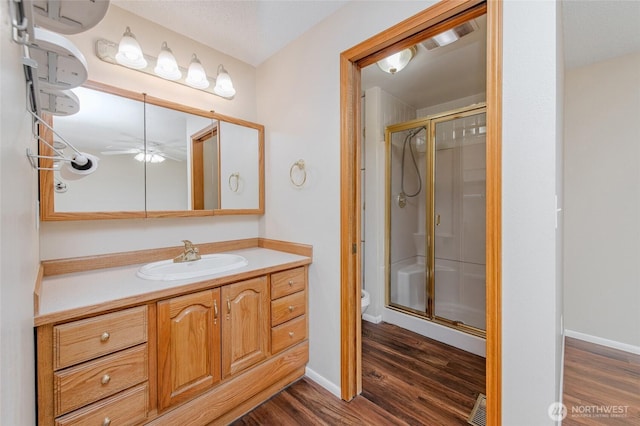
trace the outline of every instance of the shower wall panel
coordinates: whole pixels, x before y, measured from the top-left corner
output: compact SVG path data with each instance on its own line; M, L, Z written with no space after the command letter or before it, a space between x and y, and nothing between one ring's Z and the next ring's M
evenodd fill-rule
M364 170L363 189L364 194L363 211L363 228L364 242L363 272L364 288L371 294L371 303L366 314L373 316L380 316L384 305L385 295L385 264L386 260L385 231L386 226L385 215L386 204L385 197L385 182L386 156L384 131L388 125L413 119L417 116L415 108L377 87L365 91L364 140L364 159L363 166ZM406 242L412 246L411 241Z

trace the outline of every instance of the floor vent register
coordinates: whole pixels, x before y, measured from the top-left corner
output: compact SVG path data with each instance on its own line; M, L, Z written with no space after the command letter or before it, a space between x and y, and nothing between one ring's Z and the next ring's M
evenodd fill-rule
M477 426L486 426L486 396L483 394L479 394L473 409L469 417L468 422L470 425Z

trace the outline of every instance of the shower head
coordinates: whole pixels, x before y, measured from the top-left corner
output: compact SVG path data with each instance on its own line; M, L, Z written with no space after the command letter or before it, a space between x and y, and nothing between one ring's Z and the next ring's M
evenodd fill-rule
M413 138L414 137L423 130L426 130L426 128L425 126L421 126L421 127L416 128L411 131L409 135L409 138Z

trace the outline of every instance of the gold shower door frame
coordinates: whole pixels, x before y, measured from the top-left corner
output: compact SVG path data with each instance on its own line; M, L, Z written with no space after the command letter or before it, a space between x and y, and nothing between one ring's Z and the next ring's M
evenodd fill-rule
M473 105L397 124L387 126L385 130L385 150L386 154L385 179L385 223L385 306L389 308L481 337L486 337L486 331L457 321L441 317L435 315L435 247L434 243L435 225L435 130L436 124L486 112L486 103L479 103ZM425 232L426 290L426 311L424 312L400 305L391 303L391 142L391 138L393 133L414 129L420 127L425 127L427 135L427 149L425 157L425 166L426 200L425 204L426 216Z

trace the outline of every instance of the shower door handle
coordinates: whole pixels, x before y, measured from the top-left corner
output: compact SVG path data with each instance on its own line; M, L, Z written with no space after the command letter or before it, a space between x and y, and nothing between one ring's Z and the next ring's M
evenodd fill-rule
M436 214L435 221L435 225L438 226L440 225L440 214Z

